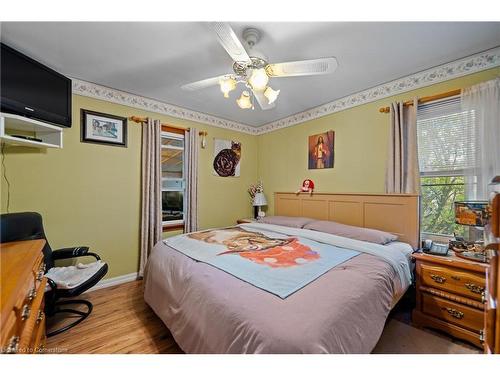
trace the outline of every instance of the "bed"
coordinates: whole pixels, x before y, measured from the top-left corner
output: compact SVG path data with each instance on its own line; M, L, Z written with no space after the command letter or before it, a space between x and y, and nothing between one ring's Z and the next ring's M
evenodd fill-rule
M379 339L389 312L408 287L395 263L376 254L382 249L394 255L401 269L409 267L411 251L418 245L418 196L410 195L338 194L319 194L311 196L298 196L288 193L275 193L275 214L290 216L307 216L315 219L338 221L361 227L375 228L397 234L400 240L386 245L373 246L361 241L345 242L359 253L343 261L283 298L210 264L195 259L160 241L153 250L145 272L145 300L168 327L179 346L187 353L370 353ZM327 242L328 235L305 229L257 224L241 225L244 231L272 231ZM339 242L331 245L343 245L343 238L336 238ZM396 216L390 219L388 213Z

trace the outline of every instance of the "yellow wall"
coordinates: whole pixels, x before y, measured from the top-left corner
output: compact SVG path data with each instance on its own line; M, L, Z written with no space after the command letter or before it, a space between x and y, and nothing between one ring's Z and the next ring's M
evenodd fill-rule
M309 178L315 182L315 192L355 192L378 193L384 191L384 181L389 125L389 115L379 113L378 109L396 100L406 100L416 96L427 96L469 86L482 81L492 79L500 74L500 67L441 83L349 109L287 128L258 136L259 162L258 176L262 179L269 204L267 212L272 215L274 203L273 192L285 192L296 191L304 179ZM335 160L333 169L308 170L308 136L328 130L335 130Z
M64 131L64 148L43 150L21 147L6 147L5 160L7 176L11 184L10 212L35 211L42 213L47 236L53 249L67 246L88 245L111 265L107 278L137 272L139 251L140 189L140 126L129 121L128 128L128 148L80 143L80 112L81 108L127 117L133 115L150 116L171 124L208 131L208 146L200 151L199 178L199 223L202 228L232 225L239 217L248 217L252 211L246 190L257 178L257 137L188 121L173 118L87 97L73 95L73 127ZM242 141L241 177L237 178L221 178L212 175L211 168L214 138L232 139ZM2 211L6 213L6 185L2 178Z
M53 248L76 245L87 245L100 254L110 265L109 278L137 271L139 250L140 184L140 126L129 122L127 148L80 143L80 108L127 117L131 115L150 116L171 124L209 131L207 149L200 149L199 182L199 211L201 228L231 225L240 217L249 217L252 212L246 189L260 177L263 181L269 204L269 213L273 211L273 191L295 191L305 177L314 179L317 192L382 192L384 188L384 175L389 121L388 115L378 113L378 108L395 100L408 99L414 95L423 96L468 86L500 75L500 67L435 85L340 112L295 126L259 136L253 136L147 112L125 106L81 96L73 96L73 127L64 131L64 148L43 150L21 147L7 147L5 158L7 176L11 184L10 212L37 211L43 215L47 235ZM213 138L234 139L242 142L241 178L221 178L212 175ZM335 131L335 165L333 169L308 171L307 166L307 136L331 129ZM6 213L6 184L2 177L1 211Z

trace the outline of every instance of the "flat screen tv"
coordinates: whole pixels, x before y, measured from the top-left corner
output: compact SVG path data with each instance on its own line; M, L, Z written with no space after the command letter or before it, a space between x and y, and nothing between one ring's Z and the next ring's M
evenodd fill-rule
M71 127L71 80L59 73L6 45L1 42L0 59L0 68L1 72L0 83L0 99L1 111L20 115L40 120L64 127Z

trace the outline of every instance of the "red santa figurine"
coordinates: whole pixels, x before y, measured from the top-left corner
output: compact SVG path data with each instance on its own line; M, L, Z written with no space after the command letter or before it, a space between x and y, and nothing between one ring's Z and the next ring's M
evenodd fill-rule
M313 181L309 179L305 179L302 184L301 188L296 192L296 194L300 194L302 192L307 192L311 195L312 195L314 188L314 183Z

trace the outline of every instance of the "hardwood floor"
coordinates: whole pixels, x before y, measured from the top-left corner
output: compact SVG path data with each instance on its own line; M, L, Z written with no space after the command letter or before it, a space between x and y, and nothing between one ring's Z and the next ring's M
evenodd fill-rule
M47 340L47 353L78 353L82 354L93 353L109 354L120 353L163 353L178 354L183 353L173 338L168 329L143 300L142 281L135 281L81 295L83 299L88 299L94 304L94 308L90 316L83 322L66 332L53 337ZM402 314L397 311L390 317L379 342L373 353L403 353L410 354L415 353L428 354L443 353L480 353L478 349L456 342L445 336L411 327ZM47 327L49 331L59 324L48 321Z
M138 353L183 353L175 342L168 329L143 300L142 285L140 280L99 290L82 295L82 299L88 299L94 304L94 308L90 316L83 322L68 331L47 339L47 352L52 353ZM49 321L47 327L49 331L58 325Z

